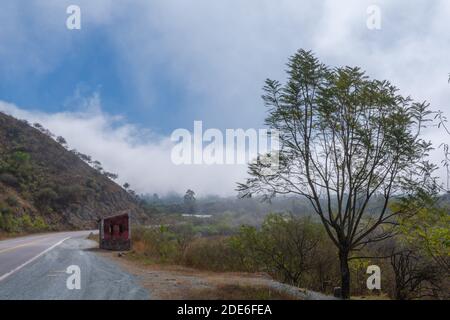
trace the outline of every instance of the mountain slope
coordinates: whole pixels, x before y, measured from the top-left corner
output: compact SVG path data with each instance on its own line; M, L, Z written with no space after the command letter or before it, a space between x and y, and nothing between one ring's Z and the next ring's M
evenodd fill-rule
M94 227L96 219L123 211L130 212L134 221L142 221L146 219L146 215L137 203L134 197L106 176L83 161L75 153L68 150L49 136L44 130L38 130L24 121L18 120L10 116L0 113L0 229L7 232L34 231L29 229L76 229Z

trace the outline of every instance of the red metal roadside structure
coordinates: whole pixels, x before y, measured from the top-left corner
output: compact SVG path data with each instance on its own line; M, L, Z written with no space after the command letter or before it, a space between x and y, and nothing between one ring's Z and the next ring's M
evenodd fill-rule
M130 222L130 218L129 214L122 214L113 216L100 219L99 228L100 248L110 250L114 250L121 251L130 250L131 246L131 237Z

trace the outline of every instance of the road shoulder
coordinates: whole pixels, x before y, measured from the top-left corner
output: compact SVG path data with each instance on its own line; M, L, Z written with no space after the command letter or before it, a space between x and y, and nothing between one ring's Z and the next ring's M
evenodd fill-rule
M132 259L121 253L102 250L98 250L98 254L117 263L123 269L137 277L143 287L152 292L152 299L186 300L195 299L210 299L214 300L219 299L249 299L253 298L273 300L281 299L298 300L315 300L332 299L332 297L280 283L271 279L267 274L261 273L226 272L215 272L198 270L181 266L152 264L146 264ZM250 295L256 295L254 298Z

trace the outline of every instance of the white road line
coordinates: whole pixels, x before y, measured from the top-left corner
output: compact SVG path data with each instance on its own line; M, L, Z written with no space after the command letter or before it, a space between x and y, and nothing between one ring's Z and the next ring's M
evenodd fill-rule
M9 272L1 276L0 277L0 281L4 280L5 279L9 276L21 269L30 263L34 261L41 256L46 253L53 249L65 241L71 238L70 236L58 242L40 253L31 259L22 264Z

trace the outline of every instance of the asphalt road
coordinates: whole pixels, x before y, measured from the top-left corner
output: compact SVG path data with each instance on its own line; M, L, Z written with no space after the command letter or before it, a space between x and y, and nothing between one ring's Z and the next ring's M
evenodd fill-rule
M31 236L0 241L0 300L30 299L34 300L61 299L77 300L92 299L120 300L131 299L149 299L149 293L139 285L135 277L124 271L112 262L95 254L96 242L86 239L89 231L80 232L65 232ZM67 285L68 279L71 284L76 283L74 276L78 273L72 269L71 273L67 273L69 266L74 266L79 269L80 290Z

